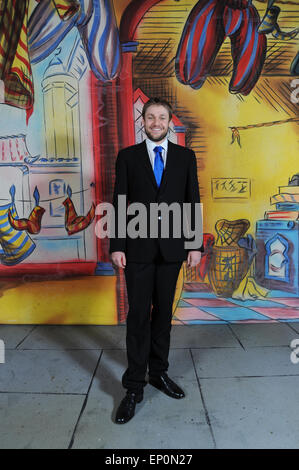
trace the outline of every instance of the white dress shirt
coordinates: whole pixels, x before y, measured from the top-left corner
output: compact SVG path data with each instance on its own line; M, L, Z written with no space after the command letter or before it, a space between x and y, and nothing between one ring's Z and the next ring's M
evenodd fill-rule
M168 140L166 137L165 139L162 143L158 144L155 142L154 142L147 138L146 141L147 149L152 167L154 171L154 164L156 153L155 154L154 149L156 146L160 146L163 148L162 152L162 156L164 164L164 170L165 168L167 155L168 145Z

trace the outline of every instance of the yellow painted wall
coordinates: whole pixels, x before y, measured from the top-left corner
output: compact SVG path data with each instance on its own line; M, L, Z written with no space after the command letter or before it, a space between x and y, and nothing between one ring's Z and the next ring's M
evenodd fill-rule
M176 88L178 100L196 116L198 125L206 136L206 152L204 156L203 168L199 173L200 185L202 189L204 208L204 231L215 233L214 227L217 220L223 218L231 220L242 218L249 219L251 226L248 232L254 234L256 220L263 219L265 210L273 210L270 205L270 196L278 193L278 186L287 185L289 177L298 172L298 123L292 123L252 129L240 132L242 148L236 142L232 145L232 140L230 126L243 126L287 119L291 116L282 110L277 112L265 99L259 104L255 98L255 92L241 101L236 96L228 93L228 83L217 83L208 80L200 91L193 90L178 83L175 78L172 85ZM218 177L246 177L251 179L251 198L247 200L213 200L211 194L211 178ZM262 78L259 85L274 87L277 82L281 83L281 77L266 79Z
M291 105L291 81L295 78L288 75L288 67L298 49L299 43L298 38L288 43L287 65L282 76L262 76L254 90L246 98L229 94L229 77L209 77L200 90L194 90L179 83L175 76L167 77L165 82L176 98L179 107L190 113L194 127L200 129L204 139L204 153L197 152L201 193L204 206L204 231L215 234L215 222L223 218L231 220L247 218L251 225L247 233L255 235L255 221L264 218L264 211L274 209L270 205L270 197L278 192L278 187L287 185L289 177L298 172L298 123L291 123L240 131L242 148L235 142L232 146L231 126L257 125L290 118L298 113L298 106ZM24 281L4 280L0 287L1 323L57 323L116 324L118 320L117 311L116 276L89 276L80 278L57 280ZM198 0L182 0L178 3L171 0L161 0L146 14L137 31L136 39L140 42L136 56L147 41L157 44L171 36L171 48L168 60L174 58L184 25L191 9ZM59 155L68 154L66 146L70 116L63 107L65 88L55 90L55 115L47 112L46 133L58 129ZM251 183L251 196L246 199L213 199L211 191L211 178L248 178ZM298 4L277 0L277 4L282 8L280 26L287 31L294 27L293 18L298 18ZM113 0L114 8L118 25L130 0ZM262 17L265 10L265 1L253 1ZM156 90L160 90L161 76L149 78ZM219 53L230 55L230 41L226 40ZM189 147L195 147L194 131L189 129ZM164 35L170 16L176 25ZM269 49L271 54L276 41L269 36ZM79 154L79 139L70 153ZM56 156L55 148L48 148L48 156ZM37 3L32 0L29 5L29 15ZM50 108L52 93L44 98ZM79 119L75 116L75 129L79 124ZM67 119L61 121L58 116L66 115ZM179 298L179 289L176 295L176 303ZM183 282L180 276L180 289Z

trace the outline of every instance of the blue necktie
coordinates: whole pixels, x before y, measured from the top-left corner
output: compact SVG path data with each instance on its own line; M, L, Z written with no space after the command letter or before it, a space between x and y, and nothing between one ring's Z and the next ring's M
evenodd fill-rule
M164 164L162 156L162 152L163 148L162 146L156 146L154 149L155 154L154 168L154 172L156 180L158 187L160 187L161 182L164 169Z

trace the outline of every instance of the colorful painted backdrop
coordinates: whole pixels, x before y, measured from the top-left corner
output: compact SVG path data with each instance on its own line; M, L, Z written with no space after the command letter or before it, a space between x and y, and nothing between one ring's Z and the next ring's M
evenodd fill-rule
M152 96L164 97L173 105L174 115L169 132L169 140L192 148L196 154L204 220L204 254L200 265L189 270L183 265L178 280L173 310L173 324L299 321L299 167L298 163L299 107L299 5L297 0L27 0L21 2L7 0L1 10L0 25L0 323L116 324L125 322L128 305L123 271L113 271L108 254L108 240L96 238L95 228L99 218L96 208L99 203L112 200L115 160L119 149L142 141L145 137L141 119L142 105Z

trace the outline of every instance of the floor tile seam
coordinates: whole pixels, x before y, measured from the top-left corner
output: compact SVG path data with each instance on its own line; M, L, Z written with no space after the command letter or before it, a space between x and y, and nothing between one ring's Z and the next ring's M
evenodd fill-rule
M203 394L199 378L196 368L194 360L191 349L189 351L191 358L198 386L200 395L202 402L204 410L205 418L212 438L214 449L217 449L217 446L215 437L211 422L208 411Z
M249 349L260 348L289 347L289 344L277 345L273 344L271 345L267 344L263 345L252 345L254 346L247 345L243 346L241 342L239 346L227 346L223 345L215 346L198 346L170 347L170 350L178 350L201 349L234 349L238 350L242 349L244 350ZM85 348L61 349L49 348L45 349L39 348L26 348L22 349L18 349L17 351L23 352L28 351L57 351L61 352L74 351L100 351L98 352L105 351L124 351L127 349L125 348ZM15 348L7 348L6 346L5 351L16 351ZM298 337L299 339L299 332Z
M190 346L180 347L170 347L170 349L175 350L180 350L185 349L183 350L195 349L199 349L216 348L220 348L222 347L226 349L238 349L239 351L240 347L238 346L203 346L195 347L188 345Z
M184 349L199 350L208 350L206 349L216 350L220 349L231 350L241 351L242 350L246 351L250 349L261 348L265 347L269 348L280 347L288 347L288 345L278 346L245 346L242 348L239 346L225 346L222 345L218 346L201 346L197 347L189 346L189 348L185 348ZM183 349L183 348L176 348L179 349Z
M242 348L238 346L198 346L200 347L192 346L189 346L185 347L180 347L170 348L171 351L189 351L190 349L194 350L198 350L217 349L230 349L241 350Z
M89 395L94 378L96 375L100 362L104 352L104 350L102 350L96 365L86 394L77 420L75 425L73 431L68 447L68 449L72 449L73 444L75 439L76 432L81 418L86 407Z
M245 349L244 345L242 344L241 340L238 336L236 332L235 332L231 326L232 325L228 325L228 327L231 333L238 342L243 350L244 349Z
M23 342L27 339L30 334L37 328L37 325L33 325L32 329L28 333L15 347L14 349L17 349L22 343Z
M288 322L284 322L284 324L285 324L291 328L292 330L293 331L299 335L299 333L296 329L292 327L292 322L290 325Z
M242 349L245 351L254 349L271 348L290 348L290 344L285 344L283 345L255 345L249 346L251 345L245 345ZM226 349L224 350L232 349L239 350L242 348L235 346L236 347L224 346L206 346L195 347L191 346L187 349L213 349Z
M295 377L299 377L299 370L297 374L283 374L263 375L246 375L226 376L208 377L200 376L199 374L199 378L203 380L210 380L234 379L238 379L265 378L276 378Z
M19 348L18 351L101 351L105 349L103 348L58 348L42 348L37 347L33 348ZM5 348L5 350L15 350L15 348ZM122 348L117 348L120 349Z

